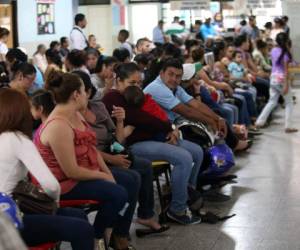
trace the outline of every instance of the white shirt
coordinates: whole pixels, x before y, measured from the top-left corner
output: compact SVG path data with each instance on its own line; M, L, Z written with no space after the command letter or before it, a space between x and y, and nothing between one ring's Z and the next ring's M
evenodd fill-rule
M74 26L70 34L71 48L71 49L75 49L82 50L86 48L88 46L87 41L82 29L78 26Z
M43 73L45 73L46 70L48 65L47 61L46 56L39 53L38 53L33 56L33 64L39 68L42 72Z
M6 44L0 41L0 54L2 54L6 55L8 51L8 48Z
M41 157L37 149L31 140L21 133L10 132L7 132L0 134L0 192L11 194L14 189L19 181L23 180L27 175L28 171L35 177L45 192L51 197L56 200L60 199L59 198L60 192L60 186L58 182L49 169Z

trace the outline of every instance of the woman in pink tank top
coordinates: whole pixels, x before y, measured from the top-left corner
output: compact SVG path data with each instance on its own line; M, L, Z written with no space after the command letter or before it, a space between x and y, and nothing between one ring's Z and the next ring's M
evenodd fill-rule
M49 75L47 86L49 91L53 92L56 105L54 109L38 131L35 138L35 142L38 149L44 160L61 185L62 194L61 199L82 200L96 200L102 203L97 214L94 222L95 236L96 240L102 239L106 229L111 228L120 220L120 215L123 216L127 208L128 195L125 189L121 186L117 185L113 176L95 147L95 135L81 116L79 112L87 107L87 99L83 84L77 75L68 73L54 72ZM128 249L128 243L125 234L124 236L121 228L115 227L114 232L116 249Z

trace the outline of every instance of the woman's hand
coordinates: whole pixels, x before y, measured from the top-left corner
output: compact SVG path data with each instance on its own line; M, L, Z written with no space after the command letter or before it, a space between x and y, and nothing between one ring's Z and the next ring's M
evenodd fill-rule
M121 107L113 106L112 114L111 116L115 118L117 122L123 122L125 118L125 110Z
M180 136L179 130L177 128L171 132L168 133L167 138L166 136L167 142L168 144L177 145L178 140Z
M111 160L111 164L116 166L125 168L129 168L131 164L131 163L132 162L127 159L128 155L125 155L119 154L117 155L113 155Z

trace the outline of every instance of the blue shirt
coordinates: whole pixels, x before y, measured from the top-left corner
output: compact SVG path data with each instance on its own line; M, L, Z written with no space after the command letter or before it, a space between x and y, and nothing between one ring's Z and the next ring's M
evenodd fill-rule
M214 27L212 25L208 25L205 24L201 25L200 32L204 40L208 40L206 39L209 38L216 36L217 34Z
M159 43L164 44L165 40L164 42L164 38L163 31L159 28L161 27L157 26L153 29L153 42L155 43Z
M44 87L44 83L43 76L40 70L34 65L34 66L36 70L36 77L31 88L29 90L29 94L31 94L35 91L39 89L42 89Z
M148 85L144 90L144 93L150 94L152 97L166 112L170 121L173 122L176 118L180 117L180 115L172 111L172 109L181 103L187 104L185 103L187 103L193 99L193 97L187 94L185 90L180 86L177 87L175 91L173 91L165 85L165 84L160 77L159 75L155 80Z
M242 64L238 64L235 62L231 62L228 67L228 70L233 77L239 79L243 78L245 74L245 70L243 65Z

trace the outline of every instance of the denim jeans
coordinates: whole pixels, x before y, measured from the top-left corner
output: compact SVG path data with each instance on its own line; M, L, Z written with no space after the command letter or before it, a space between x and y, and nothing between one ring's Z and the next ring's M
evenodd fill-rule
M245 97L239 94L235 93L233 95L234 99L238 99L242 104L239 108L239 124L242 124L248 126L251 124L251 121L247 106L247 103Z
M238 124L239 116L239 111L238 107L232 104L227 103L223 103L222 106L223 108L227 109L231 109L233 113L233 123L231 124Z
M267 100L269 99L269 95L270 81L269 81L265 79L260 77L256 77L256 79L254 83L253 82L253 86L257 89L257 96L264 96L266 99Z
M113 230L114 234L124 237L128 237L129 233L130 227L136 206L139 193L140 190L141 180L140 176L136 171L119 167L110 167L112 173L115 179L117 184L123 186L126 190L128 194L128 201L129 205L124 215L125 216L119 217L119 219L115 225Z
M235 89L235 93L242 95L245 99L247 104L248 114L249 112L250 117L257 117L258 113L257 115L256 104L254 100L253 101L253 96L251 92L248 90L237 89L236 91Z
M90 180L88 181L82 181L77 184L72 190L67 193L62 195L61 198L63 200L93 200L100 201L99 209L95 218L94 225L93 223L96 238L103 238L103 235L106 228L112 228L117 222L119 218L121 210L122 212L125 205L128 200L128 195L126 190L122 186L103 180Z
M177 145L172 145L165 143L153 141L145 141L136 143L131 146L132 154L148 159L152 161L159 160L164 160L169 162L173 167L171 175L172 195L172 200L170 206L170 210L175 213L184 211L187 207L188 193L187 189L189 185L195 187L196 187L197 181L198 176L203 159L203 151L201 147L189 141L183 140L179 140Z
M133 165L129 168L131 169L139 173L139 174L141 178L141 183L139 195L138 200L139 206L137 210L138 219L139 218L144 219L148 219L153 217L155 213L154 212L154 204L153 179L153 173L152 164L150 160L138 156L134 156Z
M277 105L278 101L279 98L282 93L283 88L283 84L276 82L276 78L272 74L271 78L270 93L270 97L268 102L261 113L257 119L256 124L259 126L263 126L266 122L270 114ZM291 123L292 114L293 106L292 93L291 88L290 86L287 94L283 96L285 101L285 128L291 128L292 124Z
M56 215L35 214L33 215L25 214L23 218L24 227L21 231L21 235L25 242L29 246L34 246L45 243L52 242L66 241L71 243L72 249L77 250L94 250L94 240L95 236L93 227L89 223L86 215L84 211L80 209L68 208L59 208Z

